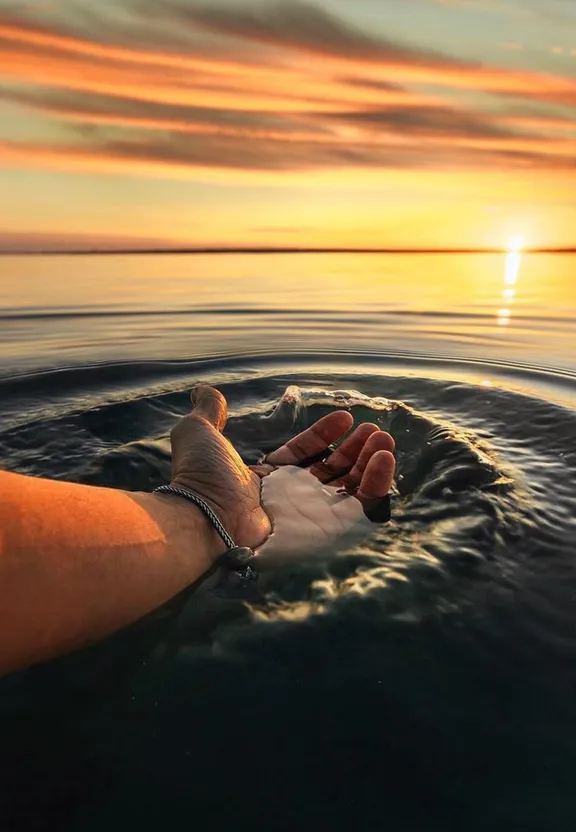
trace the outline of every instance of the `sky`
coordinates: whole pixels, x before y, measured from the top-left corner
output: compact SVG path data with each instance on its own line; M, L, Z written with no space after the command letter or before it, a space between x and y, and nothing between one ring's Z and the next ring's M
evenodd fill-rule
M576 3L572 0L277 0L0 0L0 250L18 249L186 246L499 247L521 237L527 247L576 245Z

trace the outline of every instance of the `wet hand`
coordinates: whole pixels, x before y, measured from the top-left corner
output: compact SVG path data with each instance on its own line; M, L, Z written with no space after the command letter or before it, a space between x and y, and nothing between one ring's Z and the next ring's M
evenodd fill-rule
M326 416L268 456L264 465L248 467L222 432L227 422L227 404L223 395L210 386L199 386L191 393L192 411L178 423L172 432L172 484L195 492L212 506L237 545L258 549L266 542L272 531L271 521L262 503L262 479L280 467L297 466L310 457L314 457L348 433L353 425L353 417L348 411L336 411ZM395 467L393 438L373 424L362 424L347 437L327 461L315 464L304 475L314 477L313 484L324 484L337 489L345 489L356 497L351 501L368 512L390 491ZM296 505L296 512L307 512L294 493L295 499L284 507L279 506L274 509L276 525L284 512L295 513L288 507Z

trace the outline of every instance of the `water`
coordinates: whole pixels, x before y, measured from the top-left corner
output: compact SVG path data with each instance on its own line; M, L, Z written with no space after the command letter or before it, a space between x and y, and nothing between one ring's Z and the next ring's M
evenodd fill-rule
M215 620L199 619L198 600L185 593L146 621L91 650L4 680L0 692L3 829L153 829L201 821L217 829L244 823L254 829L436 830L441 829L572 830L575 826L576 540L576 349L574 260L568 257L232 256L1 258L0 464L7 469L118 487L148 489L166 480L169 469L167 432L188 406L186 390L201 379L218 385L230 402L229 435L249 463L335 407L349 407L358 421L376 421L397 438L398 475L392 522L355 548L275 573L252 612L234 603Z

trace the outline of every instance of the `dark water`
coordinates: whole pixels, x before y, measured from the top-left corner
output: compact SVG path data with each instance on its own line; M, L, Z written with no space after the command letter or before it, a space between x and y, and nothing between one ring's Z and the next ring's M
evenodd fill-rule
M0 829L122 830L193 828L413 830L573 830L576 826L576 428L575 295L567 262L528 267L526 294L502 317L498 298L504 284L495 280L493 300L486 282L469 285L480 264L435 263L436 272L406 288L407 276L420 273L422 261L372 264L346 282L347 265L311 266L299 300L291 297L301 266L255 266L251 285L224 291L214 269L228 270L227 287L250 272L246 261L201 267L179 261L159 290L152 277L166 262L127 269L131 300L119 259L85 266L110 289L88 287L102 305L98 312L75 284L66 295L62 261L26 261L19 291L13 282L2 325L8 347L0 389L0 463L9 470L133 489L149 489L167 480L169 468L168 430L188 408L187 390L200 379L217 384L230 401L229 436L249 463L337 406L351 409L357 422L376 421L397 439L398 474L392 521L356 548L274 573L253 610L233 603L208 620L199 614L203 599L186 593L146 620L96 648L0 682ZM254 280L267 269L276 285L256 303ZM47 300L50 281L65 301ZM441 271L451 275L439 288Z

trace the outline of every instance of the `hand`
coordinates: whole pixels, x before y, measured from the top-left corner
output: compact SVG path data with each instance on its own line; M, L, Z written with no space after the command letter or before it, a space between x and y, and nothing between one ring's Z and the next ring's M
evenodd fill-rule
M347 411L333 412L268 456L264 465L247 467L234 448L222 434L227 420L227 406L225 398L216 389L200 385L191 393L192 413L181 420L172 431L172 484L193 491L211 505L236 543L256 550L265 543L272 531L270 519L262 505L262 478L274 471L277 466L293 466L317 454L344 436L353 425L353 416ZM389 493L395 469L394 439L373 424L361 424L325 462L312 466L309 471L319 482L354 492L358 501L366 508Z

